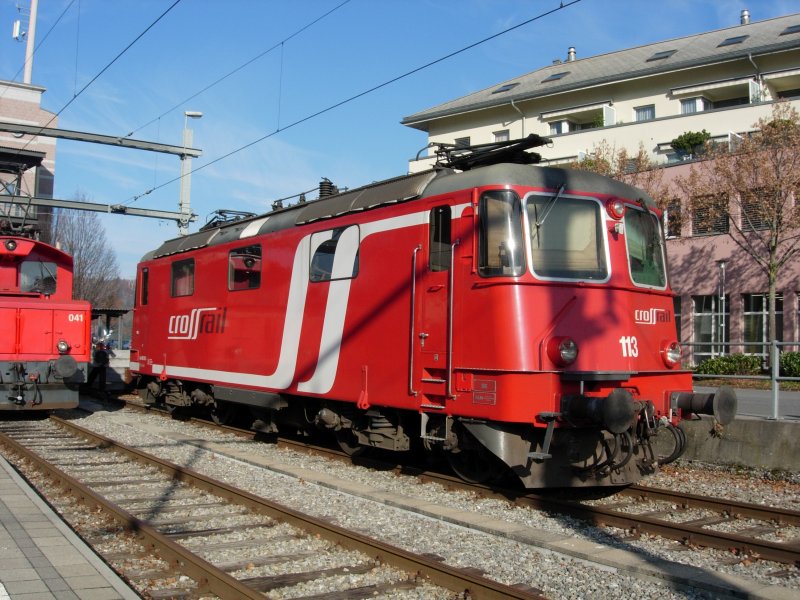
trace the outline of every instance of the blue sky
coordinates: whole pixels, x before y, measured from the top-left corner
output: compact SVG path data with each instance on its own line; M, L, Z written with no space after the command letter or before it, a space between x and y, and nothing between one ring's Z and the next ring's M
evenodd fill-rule
M406 173L408 161L426 144L425 133L399 125L403 117L566 58L567 47L575 45L579 58L739 24L741 9L748 9L754 22L799 11L796 0L583 0L298 125L291 124L471 44L560 6L559 0L182 0L61 112L59 127L110 135L134 134L134 138L180 145L186 110L204 112L203 119L189 121L203 156L193 162L191 206L200 219L190 228L195 231L216 208L265 213L274 199L314 188L323 176L342 187L354 187ZM40 0L32 83L44 87L43 108L57 113L175 0ZM179 159L168 155L58 140L55 197L69 199L81 195L97 203L129 203L152 188L159 188L130 204L137 207L178 210L178 183L163 184L179 177ZM140 256L178 233L174 222L102 214L108 238L117 251L122 277L133 277ZM21 81L25 45L10 38L19 3L27 8L29 0L0 0L0 79ZM202 94L189 98L240 65L274 47L276 48ZM266 135L270 137L224 160L211 162Z

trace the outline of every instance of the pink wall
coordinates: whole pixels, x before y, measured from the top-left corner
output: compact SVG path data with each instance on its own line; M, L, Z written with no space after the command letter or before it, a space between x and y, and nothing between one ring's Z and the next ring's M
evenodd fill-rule
M682 325L681 330L681 342L694 342L692 327L692 295L718 295L722 271L717 261L725 259L725 292L729 296L730 326L730 342L740 341L742 335L743 309L742 294L766 293L768 289L766 276L750 255L739 248L727 234L691 236L691 223L684 223L681 237L667 240L667 249L672 288L681 298ZM783 293L784 341L798 340L798 293L800 289L800 260L795 260L786 265L779 275L778 291ZM672 186L676 199L682 195L674 184L675 177L688 175L691 163L682 163L664 169L664 181ZM731 352L741 351L741 348L732 347Z

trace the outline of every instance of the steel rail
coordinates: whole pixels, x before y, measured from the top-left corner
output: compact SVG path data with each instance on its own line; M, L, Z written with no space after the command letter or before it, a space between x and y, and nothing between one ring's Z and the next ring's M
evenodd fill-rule
M206 590L223 598L242 598L263 600L263 594L251 588L160 533L153 527L139 519L48 462L33 451L29 450L4 433L0 433L0 443L30 462L78 500L104 511L115 519L123 528L140 536L145 544L155 550L163 560L178 566L177 568L198 583L200 590ZM105 444L98 439L98 443Z
M252 510L338 544L347 549L359 551L383 563L389 564L407 572L417 573L433 584L458 592L465 592L474 600L500 600L504 599L541 600L543 596L529 589L505 585L482 576L447 565L435 559L419 556L381 541L316 518L234 487L187 468L181 467L163 459L124 445L58 417L50 416L52 420L63 427L104 447L114 449L142 463L155 466L175 480L182 481L225 498L230 502L245 506Z
M555 513L566 514L600 526L611 526L656 535L681 542L718 549L754 553L760 558L800 566L800 547L759 540L751 536L739 535L705 529L701 526L667 522L658 518L625 513L600 506L587 506L574 501L555 500L520 490L509 490L481 484L472 484L455 477L421 469L417 472L407 467L394 467L397 472L415 476L424 482L434 482L449 488L470 491L488 497L507 500L516 504ZM732 521L739 517L753 518L789 525L800 525L800 511L795 511L687 494L682 494L645 486L634 485L620 490L619 494L665 501L696 508L705 508L729 515ZM296 450L323 453L330 458L352 461L351 457L333 450L317 447L305 441L296 442L281 438L279 444ZM357 463L367 467L372 461L366 458L359 458ZM204 421L196 421L201 425L216 426ZM242 430L227 428L231 432L247 433Z
M774 521L778 524L796 526L800 525L800 511L745 503L718 498L710 498L697 495L673 492L668 490L638 485L634 485L620 491L620 495L635 497L650 500L656 500L676 503L686 507L697 508L703 508L729 515L730 517L759 519L767 521Z

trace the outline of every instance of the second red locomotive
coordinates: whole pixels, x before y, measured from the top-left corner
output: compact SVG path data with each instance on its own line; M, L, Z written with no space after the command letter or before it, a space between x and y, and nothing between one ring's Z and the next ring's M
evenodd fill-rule
M72 299L73 277L73 258L67 254L30 236L8 231L0 236L0 412L45 411L62 408L72 408L78 406L79 386L85 379L92 350L90 333L91 311L89 302Z
M354 453L368 446L403 452L417 446L445 454L456 472L468 479L485 480L500 472L513 473L526 488L631 484L681 453L684 441L676 425L687 413L715 411L721 423L733 418L736 397L727 389L714 396L693 395L691 373L681 368L659 211L649 196L629 185L587 172L525 164L493 163L492 156L383 182L254 217L214 226L169 242L144 257L138 268L131 370L140 375L141 393L151 401L173 406L204 406L220 419L234 407L249 407L260 429L330 430L344 449ZM675 450L659 458L650 439L665 431ZM518 150L500 157L524 163Z

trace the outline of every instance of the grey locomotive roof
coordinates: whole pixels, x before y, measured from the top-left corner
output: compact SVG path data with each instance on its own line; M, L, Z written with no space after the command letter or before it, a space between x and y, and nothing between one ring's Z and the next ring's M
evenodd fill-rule
M392 179L306 203L298 204L258 216L223 224L164 242L160 247L144 256L142 261L181 253L211 245L250 239L254 235L277 231L383 206L492 184L511 185L524 185L556 191L563 185L571 192L588 192L612 195L643 201L650 208L656 207L654 201L643 191L621 182L586 171L534 165L524 165L503 163L477 168L463 173L445 169L431 170ZM248 227L251 235L243 238L242 234Z
M581 59L550 65L519 77L495 84L485 89L416 113L404 118L401 123L425 131L430 120L472 111L510 104L512 100L517 102L589 87L674 71L793 49L800 48L800 31L794 31L794 26L800 26L800 13L786 16L660 42ZM727 39L748 36L738 43L723 44ZM667 57L658 59L653 58L660 53ZM505 91L498 91L505 86L514 86ZM544 81L564 73L563 77Z

